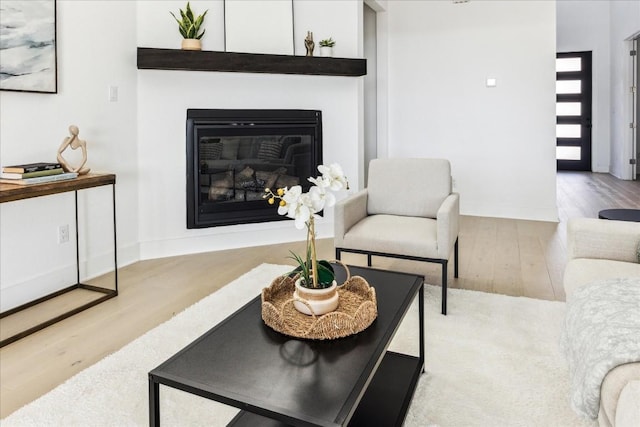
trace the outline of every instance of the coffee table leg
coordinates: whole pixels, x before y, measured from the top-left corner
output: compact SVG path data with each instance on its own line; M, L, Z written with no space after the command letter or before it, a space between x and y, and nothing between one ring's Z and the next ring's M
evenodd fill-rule
M152 427L160 427L160 419L159 396L159 383L154 381L151 375L149 375L149 425Z
M419 352L419 361L422 367L422 373L425 373L425 350L424 346L425 344L424 327L425 329L424 320L424 281L420 288L419 293L418 299L419 298L419 344L420 347Z

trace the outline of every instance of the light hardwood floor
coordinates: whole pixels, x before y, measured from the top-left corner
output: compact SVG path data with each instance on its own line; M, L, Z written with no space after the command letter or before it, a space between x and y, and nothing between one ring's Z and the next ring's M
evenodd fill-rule
M0 417L4 417L89 366L261 263L285 264L290 250L298 252L304 249L304 244L299 242L141 261L119 270L119 296L37 333L0 349ZM557 188L560 223L465 216L461 218L459 241L460 263L459 278L454 280L451 267L449 282L451 287L553 300L563 300L562 275L565 266L566 220L572 217L596 217L599 210L607 208L640 208L640 182L618 180L610 175L573 172L558 173ZM424 274L427 283L440 284L440 270L438 266L408 261L374 258L374 266ZM7 336L12 329L22 327L38 315L49 315L54 308L43 306L14 319L3 319L0 323L0 333ZM334 255L332 239L324 239L319 242L320 257L332 259ZM366 257L346 253L343 259L348 263L366 265ZM104 285L110 284L111 276L96 280Z

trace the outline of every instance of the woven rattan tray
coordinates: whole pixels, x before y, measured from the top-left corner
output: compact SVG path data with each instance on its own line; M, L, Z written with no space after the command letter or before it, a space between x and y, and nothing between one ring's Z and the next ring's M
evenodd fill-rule
M338 287L339 299L339 305L335 311L319 316L301 314L294 306L293 294L295 287L295 281L293 277L283 276L276 278L269 287L262 290L262 318L268 326L280 333L297 338L324 340L341 338L358 333L370 326L377 316L377 303L375 291L361 276L349 276L344 284Z

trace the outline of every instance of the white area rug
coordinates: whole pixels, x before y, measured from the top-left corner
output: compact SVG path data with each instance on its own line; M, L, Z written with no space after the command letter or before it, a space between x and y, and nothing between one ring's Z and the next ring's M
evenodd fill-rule
M558 346L565 307L564 303L457 290L449 290L449 315L440 315L440 288L426 286L426 373L420 378L405 426L596 426L594 422L579 419L569 408L568 372ZM2 420L1 427L22 426L148 426L148 372L246 303L276 276L289 270L289 266L263 264L77 375L55 389ZM224 426L238 410L161 386L161 413L163 426ZM416 348L417 309L415 303L392 345L392 349L410 352Z

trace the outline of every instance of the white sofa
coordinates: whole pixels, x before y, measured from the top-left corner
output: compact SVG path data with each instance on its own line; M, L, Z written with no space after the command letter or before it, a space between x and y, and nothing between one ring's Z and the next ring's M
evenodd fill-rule
M564 275L563 284L568 302L575 290L581 286L596 281L624 277L640 277L640 263L638 263L638 246L640 242L640 223L583 218L575 218L568 221L567 236L568 260ZM600 407L598 415L599 425L605 427L614 427L640 426L640 363L626 363L610 370L604 378L600 391Z

